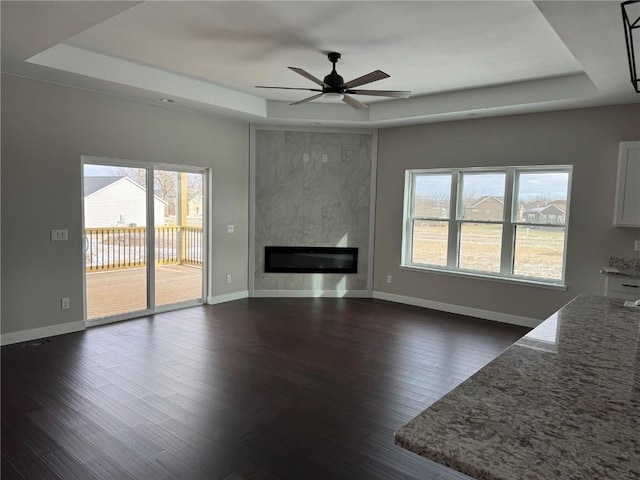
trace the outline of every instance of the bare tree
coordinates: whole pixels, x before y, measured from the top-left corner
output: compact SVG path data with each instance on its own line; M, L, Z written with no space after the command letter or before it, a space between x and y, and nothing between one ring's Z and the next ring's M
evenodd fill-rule
M187 200L189 201L198 196L199 194L202 198L202 174L187 174Z
M144 188L146 187L146 170L138 168L118 167L112 167L109 172L114 176L119 176L126 177L133 181L139 185Z
M178 173L176 172L161 170L154 170L154 193L160 198L170 203L174 203L176 198L177 190L177 179Z

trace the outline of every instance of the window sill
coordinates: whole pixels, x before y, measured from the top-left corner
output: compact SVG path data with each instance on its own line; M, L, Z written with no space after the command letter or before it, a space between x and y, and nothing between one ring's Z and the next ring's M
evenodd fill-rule
M457 277L462 277L496 282L534 287L546 288L556 290L567 291L567 285L556 283L549 283L542 281L531 280L489 275L491 274L476 273L465 271L456 271L431 267L411 265L400 265L400 268L404 270L418 271L422 272L447 275Z

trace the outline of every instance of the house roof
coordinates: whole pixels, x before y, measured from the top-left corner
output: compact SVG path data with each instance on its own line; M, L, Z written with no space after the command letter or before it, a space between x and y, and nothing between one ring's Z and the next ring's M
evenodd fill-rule
M565 211L564 209L559 206L555 204L552 203L547 205L529 208L524 209L524 213L528 213L530 212L535 213L539 213L544 211L552 207L564 213Z
M469 202L465 205L466 208L470 208L475 207L491 199L495 200L501 204L503 204L503 200L497 197L489 195L486 195L481 197L477 199L475 199Z
M145 187L140 185L136 182L125 176L84 176L84 196L85 198L117 182L123 180L130 183L143 191L147 191ZM157 195L154 195L155 200L162 202L166 205L168 202Z
M112 184L125 177L123 176L84 176L84 198Z

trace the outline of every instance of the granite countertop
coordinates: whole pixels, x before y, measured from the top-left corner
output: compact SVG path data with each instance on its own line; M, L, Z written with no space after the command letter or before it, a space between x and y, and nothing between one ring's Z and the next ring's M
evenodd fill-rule
M640 274L635 271L629 270L621 270L617 272L608 272L603 269L600 273L606 275L610 276L634 278L640 278Z
M640 258L630 257L611 256L609 259L608 267L615 267L619 272L607 272L603 270L599 272L607 275L622 276L634 278L640 278Z
M415 418L396 433L395 441L400 446L480 480L535 480L592 479L639 480L640 473L640 308L623 307L623 300L581 295L533 330L484 368Z

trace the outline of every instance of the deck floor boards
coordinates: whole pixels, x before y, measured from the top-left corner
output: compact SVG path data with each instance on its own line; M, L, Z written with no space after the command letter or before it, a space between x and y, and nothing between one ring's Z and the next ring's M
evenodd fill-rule
M127 269L90 272L86 274L87 306L87 319L94 319L143 310L147 308L146 294L147 290L146 268L132 268ZM156 306L165 305L202 298L202 268L198 266L180 265L160 265L155 268Z

